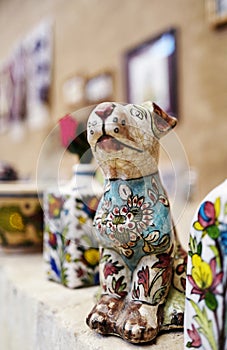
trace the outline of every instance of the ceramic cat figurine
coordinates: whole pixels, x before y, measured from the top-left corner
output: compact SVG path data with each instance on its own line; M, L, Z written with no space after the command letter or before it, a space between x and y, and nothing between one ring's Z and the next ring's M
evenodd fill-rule
M87 317L87 324L101 334L115 334L133 343L148 342L154 339L161 329L183 327L183 303L180 299L184 299L185 277L185 254L178 243L172 223L169 202L160 180L158 169L159 139L172 129L177 123L176 119L168 115L155 104L148 102L141 105L125 104L106 102L98 105L91 113L88 120L87 135L92 151L105 176L105 183L104 194L99 204L94 221L94 230L100 243L101 250L100 273L102 292L100 300Z

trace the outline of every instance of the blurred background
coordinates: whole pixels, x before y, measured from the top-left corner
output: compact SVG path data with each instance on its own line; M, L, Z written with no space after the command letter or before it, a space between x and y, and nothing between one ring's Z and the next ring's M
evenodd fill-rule
M164 88L164 79L168 83L167 94L174 95L174 112L179 121L176 131L185 151L193 177L196 181L196 196L201 199L209 191L225 179L227 163L227 124L226 120L227 108L227 34L225 1L205 0L49 0L42 1L30 0L0 0L0 160L8 162L16 169L21 178L35 179L37 163L41 148L49 134L49 144L45 151L46 167L51 167L51 162L58 144L52 131L55 126L64 115L105 99L126 102L130 99L129 93L137 84L136 77L132 76L129 81L129 60L134 56L143 54L143 43L153 43L172 28L175 36L174 51L174 62L167 60L167 65L159 64L160 75L154 75L159 89L158 76ZM154 91L143 96L157 100ZM75 162L73 157L66 162L71 166ZM178 159L178 147L174 151L174 156ZM132 102L142 102L136 99L136 91ZM167 70L167 77L162 75L163 69ZM150 80L152 86L152 76Z

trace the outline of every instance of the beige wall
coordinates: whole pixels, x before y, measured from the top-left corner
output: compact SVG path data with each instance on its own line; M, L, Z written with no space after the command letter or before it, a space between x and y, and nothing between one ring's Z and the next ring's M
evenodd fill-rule
M67 111L62 100L62 93L61 88L63 80L74 73L85 73L91 75L103 69L113 69L116 75L116 100L125 100L123 77L122 53L126 50L155 35L170 27L176 27L179 32L178 55L179 91L179 106L180 122L177 128L177 132L185 148L190 164L199 171L199 196L203 195L225 178L227 165L227 124L226 120L227 106L227 28L220 30L215 30L210 27L205 8L205 0L72 0L0 0L0 60L5 58L17 41L31 30L41 19L51 16L54 21L54 61L51 117L52 121L57 120ZM26 133L24 140L19 143L12 143L7 136L0 136L0 159L7 159L14 163L23 174L34 174L38 155L43 139L49 130L44 130L39 132Z

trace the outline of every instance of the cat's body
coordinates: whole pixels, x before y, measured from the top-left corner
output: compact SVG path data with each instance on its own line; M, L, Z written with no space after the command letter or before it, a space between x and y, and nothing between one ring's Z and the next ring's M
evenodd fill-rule
M87 318L87 324L101 334L115 334L133 343L148 342L155 338L160 330L183 326L183 309L172 306L172 311L165 311L165 305L168 298L173 300L178 298L178 293L184 291L184 276L176 275L176 266L183 263L184 256L178 244L172 223L168 198L162 186L158 171L159 138L167 133L176 123L176 119L167 115L157 105L149 103L139 106L129 104L107 103L102 103L93 110L88 121L88 139L95 157L106 177L104 194L99 204L94 221L95 231L101 246L100 274L102 289L102 296Z

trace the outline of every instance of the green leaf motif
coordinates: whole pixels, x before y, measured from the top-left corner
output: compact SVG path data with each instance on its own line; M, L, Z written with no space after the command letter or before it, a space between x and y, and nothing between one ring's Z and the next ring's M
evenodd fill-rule
M212 251L214 254L216 261L218 267L221 268L221 261L219 251L217 247L218 246L212 245L209 246Z
M200 257L202 253L202 242L199 242L198 246L197 247L197 253Z
M196 315L194 317L195 321L197 322L200 327L199 326L198 332L204 334L204 335L207 339L210 345L212 350L218 350L218 349L214 334L214 330L212 326L212 321L208 319L208 318L205 306L202 310L201 310L199 306L192 300L190 300L190 302L195 311Z
M107 254L101 257L103 258L100 259L100 263L106 262L106 261L112 256Z
M192 346L192 342L188 341L186 345L187 348L191 348Z
M205 303L208 308L212 311L215 311L217 309L218 305L218 304L217 300L215 296L212 292L208 291L205 296Z
M213 239L217 239L220 235L220 233L219 229L216 225L212 225L206 228L206 232L208 233L209 237Z
M198 244L196 238L193 238L190 234L189 245L190 249L189 254L192 258L192 255L197 254L200 256L201 256L202 252L202 244L200 241Z
M68 283L68 281L67 268L62 268L61 273L61 280L62 284L66 286Z
M115 290L116 286L116 279L117 278L113 277L112 284L113 289Z
M120 292L124 291L127 285L128 284L124 283L119 287L118 292Z
M152 304L156 305L156 304L160 302L160 301L164 295L166 291L167 286L166 288L166 286L163 286L155 292L152 300Z

